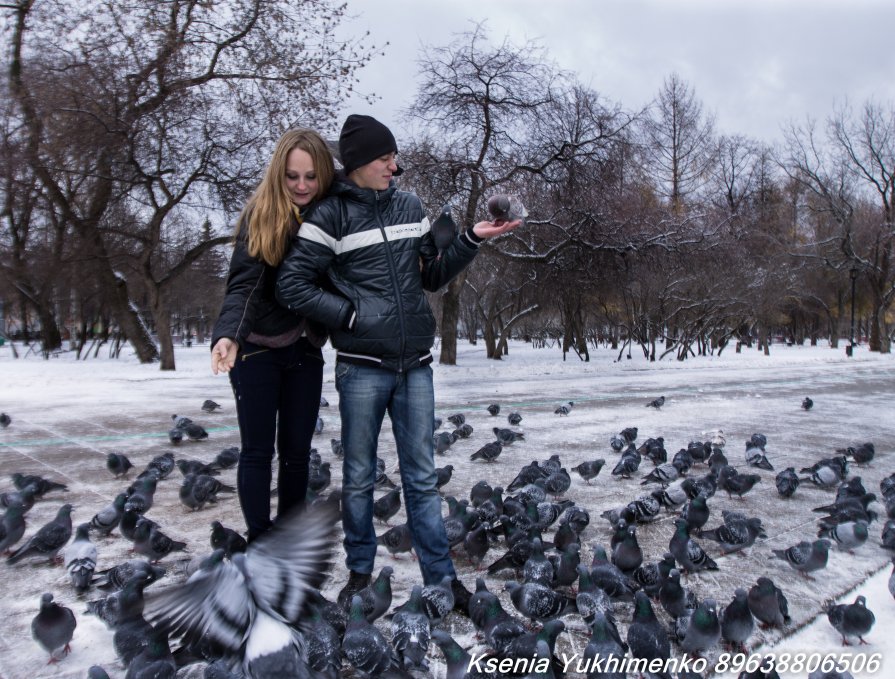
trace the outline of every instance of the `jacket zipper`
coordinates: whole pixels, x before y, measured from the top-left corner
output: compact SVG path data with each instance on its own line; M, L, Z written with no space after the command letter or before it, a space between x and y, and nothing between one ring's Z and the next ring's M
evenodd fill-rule
M384 241L388 258L388 264L394 292L396 297L396 304L399 318L400 336L400 346L398 368L399 373L404 373L404 359L406 340L406 332L402 301L391 244L388 240L384 224L381 216L380 207L380 192L375 190L375 216Z

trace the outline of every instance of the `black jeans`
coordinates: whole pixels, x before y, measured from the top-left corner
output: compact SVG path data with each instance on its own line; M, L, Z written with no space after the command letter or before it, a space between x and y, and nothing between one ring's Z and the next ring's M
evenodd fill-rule
M241 453L237 473L238 494L251 541L272 526L270 511L272 461L276 447L279 464L277 516L281 515L305 500L308 482L309 453L319 410L323 371L322 352L304 337L287 347L272 349L245 342L229 375L235 397L241 440Z

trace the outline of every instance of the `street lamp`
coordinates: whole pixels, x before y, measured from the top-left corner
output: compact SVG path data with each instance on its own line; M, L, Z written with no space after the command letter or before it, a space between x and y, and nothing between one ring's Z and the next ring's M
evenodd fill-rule
M858 271L857 267L853 266L849 271L851 282L851 314L850 337L850 341L846 352L848 357L852 357L855 343L855 288Z

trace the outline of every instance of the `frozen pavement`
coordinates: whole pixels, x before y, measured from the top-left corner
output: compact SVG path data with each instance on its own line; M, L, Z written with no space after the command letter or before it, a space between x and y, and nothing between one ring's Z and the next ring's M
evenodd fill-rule
M883 519L871 525L871 539L853 555L832 551L828 567L809 581L770 555L772 550L816 537L818 516L809 509L832 502L835 494L803 484L790 501L781 500L774 489L773 476L787 466L805 467L845 446L872 441L878 454L869 466L850 466L850 476L861 475L867 490L878 493L879 480L893 472L895 357L868 354L859 347L853 360L825 347L772 347L769 358L750 348L736 355L730 346L722 356L649 364L640 356L615 364L616 352L600 349L585 364L572 355L565 363L559 350L513 344L504 361L487 361L483 348L460 343L457 367L434 365L438 416L463 412L475 433L456 442L436 463L455 465L454 476L443 492L463 498L478 479L506 486L523 464L558 453L567 469L586 459L605 457L607 466L589 487L575 473L567 496L591 511L581 562L590 564L592 543L608 544L608 523L598 516L603 510L622 505L650 489L639 482L652 466L646 459L633 479L620 481L609 474L618 456L608 446L609 437L629 425L639 427L638 441L663 435L668 455L720 428L728 441L725 452L731 464L744 469L744 442L755 431L767 435L767 453L776 471L758 471L763 480L742 500L717 493L709 502L712 514L707 527L718 525L723 508L761 516L768 535L745 554L719 557L716 544L701 541L720 569L685 578L685 585L726 605L736 586L750 586L759 575L769 575L786 593L793 621L786 634L815 620L824 601L848 592L890 562L877 544ZM177 456L209 462L222 448L238 444L235 413L228 380L210 373L208 347L179 348L177 372L161 373L156 365L142 366L129 357L75 361L67 353L50 360L12 360L8 348L0 348L0 411L10 413L13 424L0 431L0 491L11 490L11 472L37 473L69 484L68 493L52 493L29 512L27 536L53 516L62 502L74 504L73 524L87 521L129 483L115 478L105 468L106 452L124 452L135 465L131 478L155 455L170 450ZM83 614L84 601L98 597L96 590L77 598L62 567L29 562L13 566L0 563L0 592L6 623L0 639L0 676L5 678L84 677L90 664L102 664L113 678L125 675L111 645L111 633L96 618ZM189 557L207 554L212 520L243 529L236 498L226 497L216 506L190 513L178 502L179 471L160 484L150 515L168 534L189 544ZM30 627L42 591L52 591L58 601L72 607L78 619L71 655L53 667L31 638ZM496 463L469 462L469 455L492 438L492 426L507 426L506 413L521 412L525 440L506 447ZM329 439L339 437L338 397L332 383L332 354L327 349L324 394L331 406L320 410L325 427L314 443L326 460L331 458ZM420 573L410 557L392 558L381 548L376 566L392 565L394 602L404 602ZM671 515L637 530L647 561L661 558L671 535ZM167 439L171 413L186 415L208 428L209 440L172 446ZM895 606L890 596L867 598L879 621L867 640L886 653L884 614ZM129 558L127 542L116 536L98 541L100 569ZM558 650L580 653L587 639L581 619L570 615ZM446 621L452 634L468 650L476 643L468 619L453 615ZM391 476L396 458L387 422L379 446ZM758 630L748 642L751 648L778 642L782 632ZM459 554L456 559L459 575L471 589L478 574ZM340 556L325 594L333 596L346 578ZM819 623L831 633L811 639L838 651L840 642L823 615ZM488 578L489 588L498 593L510 573ZM224 406L212 415L199 410L206 398ZM443 671L438 650L429 651L435 677ZM630 606L616 605L622 628L630 621ZM568 416L554 415L554 408L568 400L575 403ZM661 394L668 400L659 411L644 405ZM489 403L500 403L502 412L494 418L485 410ZM178 558L169 556L161 562L179 572ZM806 395L815 401L808 413L799 405ZM234 469L222 473L224 483L235 483ZM484 560L487 565L503 552L493 548ZM333 486L340 482L340 465L333 464ZM698 464L690 474L706 473ZM403 522L403 510L391 523Z

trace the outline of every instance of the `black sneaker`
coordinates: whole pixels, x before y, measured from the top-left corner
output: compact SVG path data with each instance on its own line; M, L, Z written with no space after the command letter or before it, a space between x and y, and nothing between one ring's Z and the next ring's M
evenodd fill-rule
M352 597L358 592L368 586L371 581L371 575L353 571L349 571L349 579L345 586L339 591L337 599L338 605L344 609L349 608Z
M451 587L454 597L454 605L453 610L465 614L463 615L468 615L468 606L472 593L468 590L466 588L460 580L455 578L451 583Z

